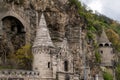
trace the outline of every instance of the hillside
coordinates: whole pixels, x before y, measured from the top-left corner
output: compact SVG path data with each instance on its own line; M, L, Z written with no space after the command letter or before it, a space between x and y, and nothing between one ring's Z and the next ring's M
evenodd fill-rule
M119 71L120 67L119 60L120 56L119 58L120 54L120 24L119 22L109 18L110 17L106 17L106 16L96 12L97 13L93 13L93 11L91 10L87 10L86 7L87 9L86 5L84 5L82 6L80 2L77 0L70 0L72 5L75 5L77 10L78 10L78 12L82 18L83 17L86 21L85 22L87 25L86 30L87 28L87 37L86 35L88 43L89 44L92 46L95 44L96 44L96 39L98 39L98 38L101 34L102 30L104 29L109 39L112 43L113 45L114 51L117 57L115 58L119 57L118 58L118 60L116 59L116 63L114 67L116 67L116 72L117 78L116 76L117 80L119 80L120 79L119 74L120 76L120 69ZM97 60L99 60L98 56L100 55L96 55ZM110 79L104 79L107 80L112 80ZM96 48L95 46L94 49Z
M94 34L100 35L101 32L103 28L105 29L110 40L114 46L117 51L119 51L119 46L118 48L119 44L120 28L119 30L120 26L120 23L114 20L107 17L106 16L96 12L97 13L93 13L93 11L91 10L87 10L86 7L87 9L86 5L84 5L82 6L80 2L77 0L70 0L71 2L71 4L75 5L77 10L78 10L78 12L82 18L83 17L86 21L87 26L86 30L87 29L89 34L88 37L93 39L93 36L95 36L91 34L94 33L92 34L96 33ZM109 36L111 32L112 35L113 33L113 36ZM119 43L114 43L117 42Z

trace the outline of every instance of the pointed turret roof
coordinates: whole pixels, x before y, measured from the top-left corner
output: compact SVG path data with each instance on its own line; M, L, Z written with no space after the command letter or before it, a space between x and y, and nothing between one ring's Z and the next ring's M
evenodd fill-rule
M110 42L106 34L104 28L102 32L102 33L99 39L99 43L101 43Z
M39 26L38 26L35 40L33 46L34 47L45 46L49 46L53 47L53 44L50 36L49 31L47 27L46 21L43 13L42 14L40 20Z
M62 41L61 48L62 48L66 51L68 51L68 45L67 38L64 38L63 43Z

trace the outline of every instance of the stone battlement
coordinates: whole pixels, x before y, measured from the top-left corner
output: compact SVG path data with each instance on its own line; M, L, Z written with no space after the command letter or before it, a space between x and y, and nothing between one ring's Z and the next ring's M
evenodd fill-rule
M3 77L18 77L22 78L27 77L34 77L39 78L40 74L39 72L33 71L19 70L0 70L0 78Z

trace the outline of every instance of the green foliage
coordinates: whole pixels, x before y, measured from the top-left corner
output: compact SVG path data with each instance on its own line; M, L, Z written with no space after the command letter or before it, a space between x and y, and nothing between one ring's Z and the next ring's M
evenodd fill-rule
M104 80L113 80L113 76L109 73L108 72L104 72L103 75Z
M117 64L116 71L116 79L119 80L120 78L120 63L118 66Z
M16 58L20 67L18 68L26 69L30 69L31 67L32 59L33 57L31 51L31 44L30 46L29 44L24 46L16 52Z
M93 32L87 32L87 38L89 39L93 39L94 37L92 33Z
M81 6L81 5L80 1L76 0L69 0L71 5L74 5L78 7L76 8L80 8Z
M29 44L26 45L17 50L15 54L12 54L9 56L11 61L15 64L12 64L15 66L16 63L17 68L20 69L30 70L32 67L32 62L33 56L31 52L31 45Z
M70 1L70 5L72 5L76 6L76 10L77 9L79 14L83 16L85 15L84 12L85 10L86 12L85 6L83 7L80 2L79 0L68 0Z
M100 53L97 52L99 51L95 51L95 55L97 63L100 63L101 61L101 57Z
M86 28L88 29L87 30L92 32L96 32L96 28L94 26L90 26Z
M86 5L83 4L83 7L81 4L79 1L80 0L69 0L71 5L77 6L76 7L76 8L81 17L85 19L85 23L87 24L87 36L88 40L93 40L94 42L94 35L99 35L99 37L102 31L104 25L104 28L109 31L106 32L108 33L107 35L109 39L113 44L115 48L119 53L120 51L120 43L119 39L120 41L119 35L120 37L120 23L118 23L118 22L111 19L101 14L96 12L96 14L95 12L94 14L92 10L87 10L86 7L87 9Z
M13 69L13 66L9 65L5 66L0 66L0 70L5 69Z
M107 32L106 32L109 39L113 44L117 51L120 51L120 41L119 43L120 38L118 34L112 29L108 29Z

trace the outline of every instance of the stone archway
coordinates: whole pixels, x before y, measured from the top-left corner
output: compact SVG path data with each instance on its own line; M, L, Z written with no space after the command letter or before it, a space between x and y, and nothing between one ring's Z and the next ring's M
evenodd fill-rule
M7 41L7 45L8 43L10 47L12 47L14 48L10 50L12 51L13 49L15 51L19 49L20 48L25 45L26 42L25 37L25 28L23 24L20 22L22 21L20 21L16 18L12 16L7 16L2 19L3 25L3 30L5 38Z
M16 18L24 25L25 29L26 31L26 29L29 25L28 22L23 19L23 18L13 11L9 11L4 15L2 16L1 20L8 16L11 16Z
M26 33L27 38L26 39L26 43L30 43L30 35L29 37L30 32L29 27L30 27L29 18L28 17L24 17L24 18L17 14L15 11L11 10L7 12L1 17L1 23L2 21L5 17L6 17L10 16L15 18L19 20L22 24L24 26L24 30Z

